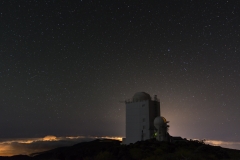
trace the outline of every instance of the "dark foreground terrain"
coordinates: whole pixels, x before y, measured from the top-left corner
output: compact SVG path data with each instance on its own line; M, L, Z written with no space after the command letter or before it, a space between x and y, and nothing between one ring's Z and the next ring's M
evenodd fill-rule
M64 160L116 160L114 159L123 160L136 160L140 159L147 160L154 160L158 159L169 160L208 160L231 159L240 159L240 150L236 150L223 148L215 146L211 146L203 143L203 141L187 140L178 141L174 143L163 142L159 142L155 140L150 140L137 142L133 144L127 145L121 145L121 142L116 140L96 140L89 142L85 142L74 145L70 147L64 147L58 148L44 152L32 154L31 156L20 155L9 157L0 157L0 160Z

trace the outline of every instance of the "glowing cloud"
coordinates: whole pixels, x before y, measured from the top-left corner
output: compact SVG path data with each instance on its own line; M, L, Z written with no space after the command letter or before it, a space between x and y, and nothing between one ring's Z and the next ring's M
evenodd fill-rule
M47 135L49 136L45 136L43 139L43 141L57 141L57 137L52 135Z
M0 156L9 156L21 154L29 155L33 153L40 152L48 150L59 147L68 146L74 145L74 144L86 141L90 141L96 139L109 139L122 140L122 137L112 137L108 136L104 137L82 136L77 136L61 137L57 137L53 135L48 135L42 138L29 138L13 139L1 140L0 143Z

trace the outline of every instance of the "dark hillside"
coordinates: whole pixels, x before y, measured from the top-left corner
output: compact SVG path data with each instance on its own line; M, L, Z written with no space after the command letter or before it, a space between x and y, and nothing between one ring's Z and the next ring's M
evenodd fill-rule
M24 156L0 157L0 160L5 159L9 160L16 159L21 160L19 159L44 160L50 160L54 159L65 160L115 160L139 160L137 159L150 160L160 159L169 160L183 159L202 160L208 160L231 159L240 159L240 151L238 150L228 149L217 146L205 145L203 141L188 140L176 141L175 143L161 142L151 139L153 140L141 141L137 142L133 144L125 145L121 145L121 142L116 140L96 140L89 142L85 142L74 145L70 147L64 147L58 148L44 152L32 154L32 157Z

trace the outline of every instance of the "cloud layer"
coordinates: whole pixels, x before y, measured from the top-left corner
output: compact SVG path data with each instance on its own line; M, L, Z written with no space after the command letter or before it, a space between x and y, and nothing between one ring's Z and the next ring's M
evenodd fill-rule
M206 141L205 142L205 143L216 146L220 146L226 148L236 149L240 150L240 142L225 141L215 140L208 140Z
M22 154L25 155L30 155L30 154L44 151L64 146L69 146L73 145L77 143L89 141L96 139L102 138L115 139L121 140L121 137L99 137L85 136L65 137L58 137L51 135L47 136L43 137L45 138L28 138L22 139L0 140L0 156L9 156Z

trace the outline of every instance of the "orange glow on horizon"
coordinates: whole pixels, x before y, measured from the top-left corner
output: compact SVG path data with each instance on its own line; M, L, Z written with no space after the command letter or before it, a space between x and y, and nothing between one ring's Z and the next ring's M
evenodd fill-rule
M35 143L36 142L44 142L43 145L47 142L47 143L51 143L53 141L58 141L71 140L71 141L75 139L77 141L73 141L73 146L75 142L76 143L81 143L77 140L85 139L83 138L100 139L112 139L122 141L122 137L116 137L106 136L102 137L86 136L75 136L61 137L57 137L53 135L48 135L42 138L24 138L14 139L10 139L0 142L0 156L10 156L22 154L25 155L29 155L32 153L40 152L48 150L54 148L49 148L49 145L47 149L39 148L31 148L31 144Z
M43 141L57 141L57 137L52 135L47 135L49 136L45 136L43 139Z
M0 144L0 156L8 156L13 155L13 151L11 147L11 146Z

